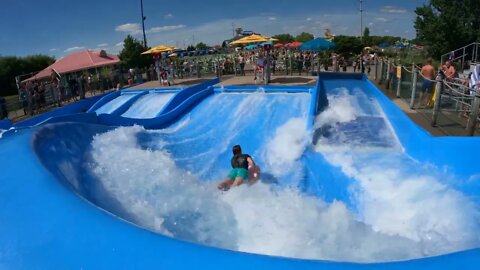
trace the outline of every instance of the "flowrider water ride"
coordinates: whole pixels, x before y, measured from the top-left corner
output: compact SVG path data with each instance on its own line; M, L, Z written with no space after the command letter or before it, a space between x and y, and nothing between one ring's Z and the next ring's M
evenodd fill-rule
M138 91L118 91L70 105L17 124L3 122L0 143L0 268L11 269L280 269L476 269L480 263L480 168L477 164L480 147L480 138L433 137L412 122L362 74L320 73L316 87L264 86L219 86L218 78L187 88L153 89ZM261 177L255 185L240 185L227 191L217 190L217 184L226 177L230 169L231 147L238 144L261 166Z

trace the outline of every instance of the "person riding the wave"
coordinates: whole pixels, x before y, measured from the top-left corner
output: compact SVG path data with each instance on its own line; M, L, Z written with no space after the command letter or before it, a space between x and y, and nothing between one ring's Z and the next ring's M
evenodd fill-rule
M232 169L225 180L218 185L218 189L224 190L228 190L229 188L241 185L245 180L249 180L249 168L256 168L255 162L251 156L247 154L243 154L240 145L235 145L232 150L233 152L233 156L231 162ZM252 178L256 178L259 172L255 172Z

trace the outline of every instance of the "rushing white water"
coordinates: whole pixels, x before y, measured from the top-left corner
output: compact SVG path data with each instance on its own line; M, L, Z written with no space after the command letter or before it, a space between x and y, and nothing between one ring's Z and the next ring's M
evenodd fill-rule
M345 174L357 182L356 195L359 219L372 226L375 231L390 235L397 235L414 241L426 256L438 254L480 246L480 213L478 207L467 197L446 185L444 180L450 176L442 174L438 169L427 164L421 164L404 154L398 144L388 122L383 130L379 130L380 138L391 142L389 148L372 150L369 144L359 144L354 137L344 141L336 140L337 145L327 138L320 138L316 146L317 151L323 154L332 165L340 167ZM338 138L346 138L344 127L352 126L345 123L353 123L363 116L372 114L363 110L357 103L359 99L354 95L349 95L347 91L340 91L340 95L329 97L330 107L321 115L317 118L316 126L320 128L327 125L335 128L334 136ZM375 115L382 115L379 109ZM378 104L371 105L378 109Z
M132 94L123 94L112 100L104 105L98 109L96 111L97 114L108 114L113 112L126 102L128 101L136 95Z
M122 128L94 137L92 155L94 162L91 166L93 173L102 179L104 187L120 201L130 213L134 214L139 224L166 235L197 242L235 250L265 254L291 257L357 261L373 261L415 257L421 251L406 238L376 233L368 226L356 220L343 203L337 202L329 205L316 198L307 196L292 188L284 188L272 189L271 186L260 183L250 187L245 185L225 193L219 193L214 184L201 182L195 175L178 167L170 154L162 150L144 150L137 144L136 135L144 130L138 127Z
M154 118L160 113L163 108L170 100L176 93L152 93L143 96L134 103L122 116L132 118L141 119Z
M440 181L440 173L411 159L403 153L389 125L376 105L366 111L363 102L370 101L360 94L352 95L345 91L336 96L329 96L330 106L315 122L318 129L328 124L335 139L321 136L314 148L334 166L340 167L346 176L354 180L350 190L358 205L356 210L348 209L343 202L326 203L320 198L305 195L291 185L270 186L261 182L253 186L244 185L224 193L217 191L215 182L199 178L199 170L190 170L185 166L179 166L176 155L183 152L169 152L166 146L172 143L158 136L153 148L147 148L139 142L139 135L157 133L167 135L171 132L178 133L186 125L182 123L170 130L147 131L140 127L124 127L96 136L93 141L91 170L101 181L106 190L115 197L140 225L163 234L182 239L233 250L288 257L345 261L370 262L401 260L435 255L480 246L479 210L469 199ZM259 149L264 162L263 168L278 177L300 177L303 164L301 160L309 141L304 118L291 118L279 125L267 143ZM231 114L232 118L223 130L225 143L199 161L207 167L216 160L212 155L232 143L229 136L247 123L255 113L245 108L257 108L266 97L252 95L245 98ZM361 125L345 125L366 118L376 119L383 144L376 144L375 140L365 140ZM189 148L201 147L196 142L201 137L188 143ZM195 124L186 130L194 135L199 126ZM352 127L361 134L347 132ZM215 136L197 131L203 136ZM186 123L198 120L187 118ZM225 96L217 96L220 102ZM232 105L224 105L227 110Z

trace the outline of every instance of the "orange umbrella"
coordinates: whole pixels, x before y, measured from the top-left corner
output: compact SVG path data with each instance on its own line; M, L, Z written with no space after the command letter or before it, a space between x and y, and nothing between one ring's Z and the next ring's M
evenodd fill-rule
M275 48L279 48L284 47L284 45L280 43L278 43L274 45Z
M292 42L285 45L285 47L296 48L302 45L302 43L300 42L295 42L297 41L293 42Z

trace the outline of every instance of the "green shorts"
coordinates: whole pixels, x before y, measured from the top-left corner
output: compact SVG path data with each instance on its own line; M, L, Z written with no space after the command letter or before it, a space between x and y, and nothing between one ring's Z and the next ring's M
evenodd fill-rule
M243 168L233 168L228 175L228 178L233 179L240 177L246 180L250 177L249 176L248 170L247 170Z

